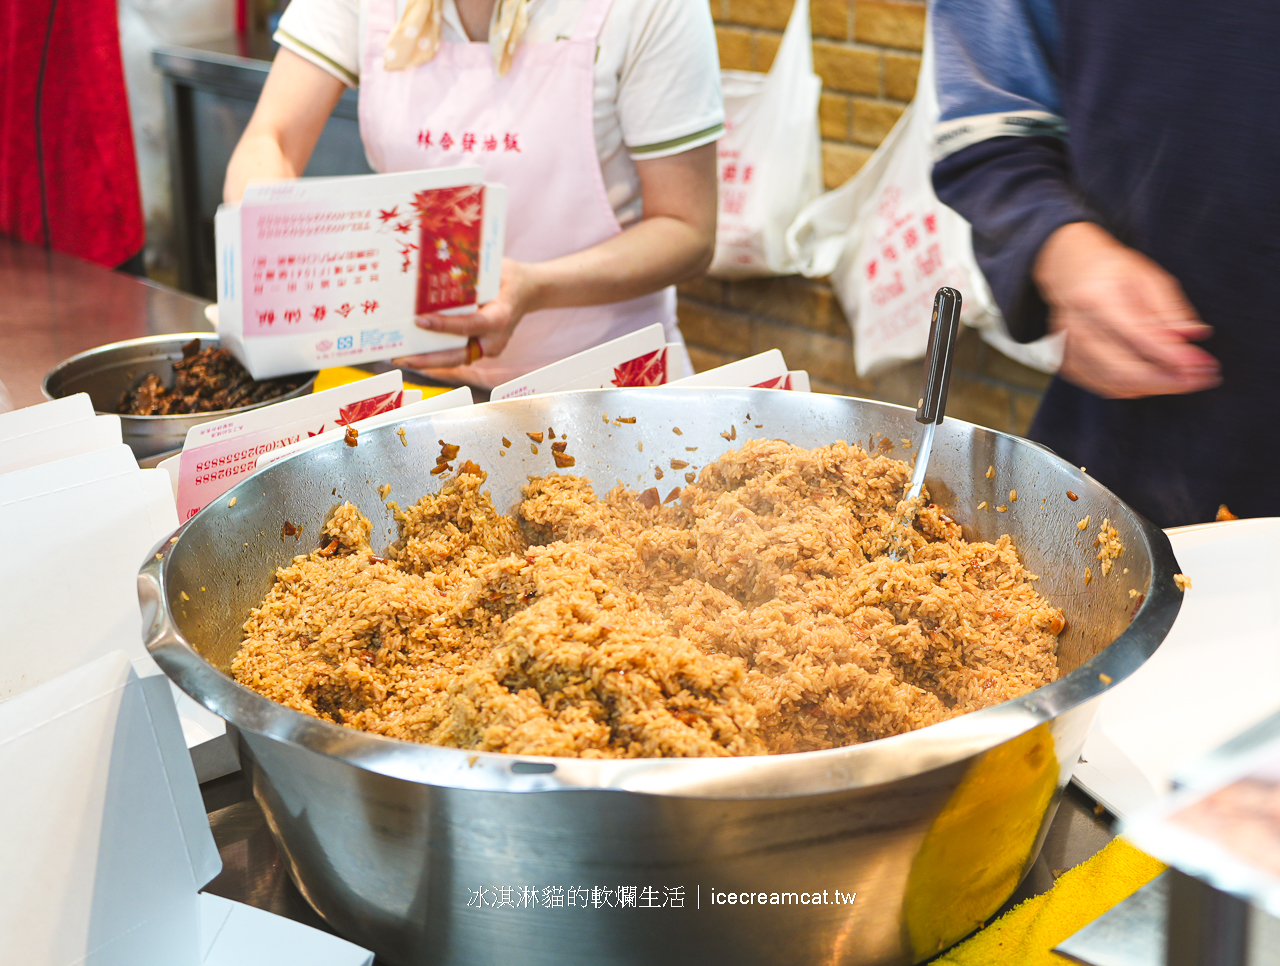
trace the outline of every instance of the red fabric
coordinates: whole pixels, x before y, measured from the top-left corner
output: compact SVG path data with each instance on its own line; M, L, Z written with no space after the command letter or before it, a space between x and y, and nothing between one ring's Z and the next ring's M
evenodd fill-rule
M119 41L116 0L0 0L0 234L43 245L114 268L141 250L145 233ZM47 240L43 229L35 120L38 76L51 12L54 17L42 92L43 154L50 236Z

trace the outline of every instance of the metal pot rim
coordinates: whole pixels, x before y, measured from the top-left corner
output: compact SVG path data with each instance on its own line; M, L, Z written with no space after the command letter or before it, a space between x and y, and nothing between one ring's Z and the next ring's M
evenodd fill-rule
M582 789L601 789L704 798L785 798L881 784L955 763L1011 739L1101 695L1139 667L1159 645L1176 618L1183 596L1171 577L1178 569L1167 535L1139 515L1133 514L1151 561L1151 586L1128 627L1099 653L1062 677L1021 697L904 734L837 748L780 755L720 758L583 759L517 755L433 746L374 735L317 719L277 703L235 682L200 655L178 628L168 607L167 563L184 530L203 515L204 510L157 547L140 571L138 582L148 649L159 665L182 690L239 729L335 758L386 777L451 788L523 792ZM975 428L1042 451L1043 457L1069 465L1039 445L984 427ZM287 461L280 461L244 479L228 496ZM856 403L904 411L905 407L859 399ZM1071 466L1082 487L1101 487ZM772 394L781 390L741 390Z
M105 344L76 354L64 360L47 372L41 382L41 391L47 400L59 399L50 390L50 385L59 375L79 362L107 355L114 350L161 345L168 343L186 344L195 339L220 345L220 336L215 332L190 332L153 335ZM196 418L203 420L217 419L259 408L267 404L304 394L306 387L314 384L318 371L295 374L304 377L304 385L290 393L266 401L229 409L195 413L168 414L148 416L133 414L109 413L120 416L121 420L147 425L161 425Z

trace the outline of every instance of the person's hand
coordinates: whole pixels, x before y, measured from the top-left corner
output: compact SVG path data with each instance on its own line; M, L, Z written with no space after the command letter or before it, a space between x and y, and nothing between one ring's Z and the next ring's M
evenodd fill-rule
M496 297L473 313L453 315L433 314L418 316L415 321L419 327L431 331L468 336L471 341L466 347L394 359L397 365L420 370L451 368L471 363L482 357L500 355L522 317L534 307L536 271L532 265L509 259L503 259L499 291Z
M1200 320L1175 278L1144 255L1124 245L1096 224L1078 221L1057 229L1044 244L1034 264L1033 278L1048 305L1050 330L1067 333L1059 376L1103 397L1126 398L1194 392L1211 388L1221 381L1217 359L1192 343L1208 337L1213 330Z

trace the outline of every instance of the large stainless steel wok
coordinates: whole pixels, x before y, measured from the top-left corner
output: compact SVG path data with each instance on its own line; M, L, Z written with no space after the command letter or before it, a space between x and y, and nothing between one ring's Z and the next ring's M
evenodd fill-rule
M1060 642L1061 679L1022 698L905 735L829 751L757 758L624 760L537 759L418 745L368 735L295 713L238 685L226 674L248 611L266 594L275 568L316 545L321 522L340 500L353 500L375 523L375 548L393 539L377 488L386 483L403 502L440 487L430 474L443 439L487 470L495 504L511 509L527 476L555 471L549 445L534 456L525 433L553 429L601 492L618 481L642 490L654 484L654 466L666 468L663 492L684 480L668 466L674 457L701 466L750 437L782 438L801 445L915 436L911 411L863 400L777 391L672 388L568 393L452 410L406 422L404 442L394 425L361 434L358 447L332 444L281 462L247 479L188 523L143 569L139 581L153 656L182 689L233 725L256 793L302 893L336 930L395 964L880 964L917 962L966 935L1005 901L1035 858L1103 691L1135 670L1162 641L1181 603L1168 539L1081 471L1024 440L950 419L939 427L927 486L976 539L1012 533L1043 594L1065 609L1068 624ZM1102 575L1092 539L1103 516L1112 520L1126 549L1109 576ZM285 521L304 526L300 538L281 536Z

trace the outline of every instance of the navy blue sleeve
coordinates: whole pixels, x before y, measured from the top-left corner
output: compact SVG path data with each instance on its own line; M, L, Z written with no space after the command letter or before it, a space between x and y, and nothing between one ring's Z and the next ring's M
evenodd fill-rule
M1061 34L1056 0L934 0L930 13L930 36L936 55L935 73L940 115L935 132L933 183L938 197L972 224L975 254L1013 338L1026 343L1046 334L1046 309L1030 276L1033 263L1049 234L1066 223L1091 219L1073 191L1065 142L1067 127L1062 115L1058 65L1061 58Z
M1032 280L1031 271L1039 251L1051 233L1066 223L1093 220L1070 188L1067 161L1062 141L1055 137L1035 136L1031 137L996 137L980 141L939 160L933 170L933 185L940 200L960 213L972 225L974 252L1012 336L1017 342L1029 342L1046 334L1047 310Z

